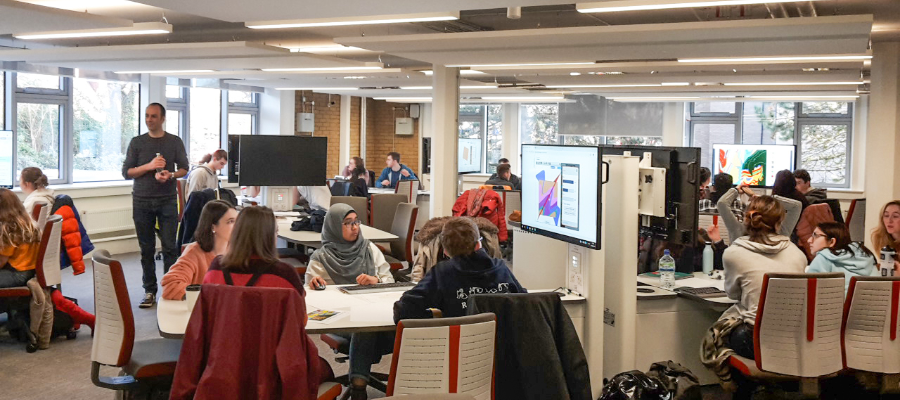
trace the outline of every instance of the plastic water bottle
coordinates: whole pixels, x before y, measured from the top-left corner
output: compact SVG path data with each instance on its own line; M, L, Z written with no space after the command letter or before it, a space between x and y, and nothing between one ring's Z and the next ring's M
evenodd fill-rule
M675 288L675 259L670 255L670 251L666 249L663 256L658 260L658 270L660 278L661 287L665 289L671 290Z
M894 276L894 257L896 253L894 249L888 246L886 246L881 249L880 254L880 264L881 276L885 277Z
M706 242L705 247L702 254L702 270L704 274L709 275L713 272L714 266L714 253L713 246L711 242Z

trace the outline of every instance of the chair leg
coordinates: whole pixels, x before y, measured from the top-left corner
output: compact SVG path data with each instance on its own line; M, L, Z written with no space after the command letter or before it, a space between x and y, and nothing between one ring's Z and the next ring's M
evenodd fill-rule
M801 378L799 384L800 393L805 397L810 398L818 398L820 390L819 389L819 382L817 378Z
M880 391L881 394L895 394L900 393L900 374L886 374L882 375Z

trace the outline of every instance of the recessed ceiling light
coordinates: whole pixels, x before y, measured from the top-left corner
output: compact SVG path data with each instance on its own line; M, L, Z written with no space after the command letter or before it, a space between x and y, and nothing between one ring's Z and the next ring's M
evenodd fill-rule
M528 97L506 96L490 96L488 97L481 97L482 100L497 101L537 101L535 102L544 101L561 101L566 99L562 96L554 97Z
M265 72L349 72L369 70L379 70L383 67L375 66L360 66L358 67L319 67L297 68L279 68L261 69Z
M156 22L151 22L147 23L134 23L131 27L111 28L92 29L61 31L34 32L18 34L12 35L16 38L26 40L57 39L95 37L123 36L161 34L167 34L172 32L172 25L166 23Z
M342 78L345 79L352 79L354 80L370 78L367 76L346 76Z
M449 65L446 67L458 67L481 68L501 68L528 67L551 66L562 66L585 65L592 65L597 64L592 61L590 62L571 62L549 63L521 63L499 64L485 64L463 65Z
M723 83L724 86L808 86L831 85L860 85L865 84L865 82L859 81L846 81L842 82L731 82Z
M460 75L486 75L486 73L480 71L468 69L469 70L461 70L459 71ZM433 74L433 70L422 70L424 71L419 71L421 72L428 76L432 76Z
M385 15L347 18L343 17L337 18L305 19L293 20L259 21L245 22L246 27L254 29L272 29L295 28L358 25L385 24L455 20L459 19L459 12L443 12L439 13L429 13L398 15Z
M356 47L339 45L325 45L321 46L314 46L291 48L290 49L291 52L315 53L323 53L344 52L365 51L367 50Z
M730 6L769 3L787 3L804 1L806 0L712 0L688 1L688 2L676 0L630 0L628 1L612 1L585 3L576 4L577 11L584 13L595 13L612 12L635 11L669 9L682 8L705 7Z
M139 70L135 71L117 71L114 73L121 74L158 74L163 75L170 74L168 75L179 74L202 73L216 72L213 70Z
M575 76L579 76L582 74L579 72L570 72L570 74L568 75Z
M545 85L546 88L611 88L620 88L643 87L658 87L664 85L658 84L587 84L585 85Z
M458 87L461 89L494 89L498 88L498 85L464 85ZM430 90L434 88L431 86L403 86L399 89L406 90Z
M686 63L742 63L800 61L863 61L871 59L872 55L854 55L836 56L795 56L773 57L746 57L724 58L707 58L685 59L678 59L677 62Z
M276 88L276 90L281 90L304 91L353 91L360 89L356 87L326 87L314 88L310 87L300 88L285 87L283 88Z

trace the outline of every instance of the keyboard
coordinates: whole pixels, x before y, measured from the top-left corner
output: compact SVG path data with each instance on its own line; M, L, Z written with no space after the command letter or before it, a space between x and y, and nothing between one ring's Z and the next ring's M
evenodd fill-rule
M371 285L358 285L342 287L339 290L344 293L349 294L364 294L381 292L400 291L405 291L415 286L415 283L409 282L395 282L393 283L382 283Z
M726 296L725 292L717 288L713 287L702 287L698 288L688 287L679 287L675 289L676 292L703 298L722 297Z

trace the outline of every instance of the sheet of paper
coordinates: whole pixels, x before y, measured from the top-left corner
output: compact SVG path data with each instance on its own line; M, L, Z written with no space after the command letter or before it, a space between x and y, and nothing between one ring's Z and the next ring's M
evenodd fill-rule
M373 303L353 305L350 310L350 315L351 321L358 322L376 322L393 323L393 303L373 302Z

